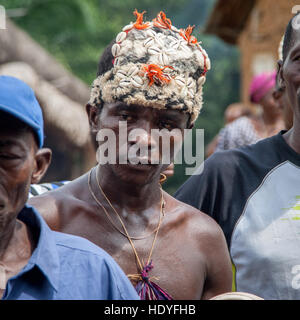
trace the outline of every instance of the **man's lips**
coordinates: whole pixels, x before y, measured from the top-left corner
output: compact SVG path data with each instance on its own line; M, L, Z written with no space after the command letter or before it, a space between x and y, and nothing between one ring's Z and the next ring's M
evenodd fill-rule
M137 164L127 163L129 164L125 164L124 166L140 171L150 171L156 168L157 166L157 164L140 164L142 163Z
M124 165L128 164L137 165L135 164L150 165L157 165L159 162L160 164L159 156L141 155L141 156L134 154L135 155L125 154L120 154L119 157L119 164L124 164Z
M128 162L124 164L120 164L136 170L143 171L147 171L155 169L158 165L157 163L151 163L151 159L147 157L128 157L127 161Z

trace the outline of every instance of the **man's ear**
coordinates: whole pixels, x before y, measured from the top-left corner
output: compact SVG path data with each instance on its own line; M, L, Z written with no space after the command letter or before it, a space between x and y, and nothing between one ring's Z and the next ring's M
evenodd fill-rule
M282 68L283 66L283 62L282 60L278 60L277 65L277 75L278 87L282 89L285 89L285 82L283 76L283 72Z
M86 111L88 116L90 127L92 134L96 134L97 133L99 129L98 125L99 121L99 108L94 106L92 106L89 104L87 104L86 107Z
M32 184L38 184L45 174L51 162L52 157L52 153L51 149L47 148L41 148L36 152L35 159L36 165L34 170L32 174L31 183Z
M276 89L276 91L275 89L272 93L273 98L276 100L280 99L282 97L283 93L283 89L281 90Z

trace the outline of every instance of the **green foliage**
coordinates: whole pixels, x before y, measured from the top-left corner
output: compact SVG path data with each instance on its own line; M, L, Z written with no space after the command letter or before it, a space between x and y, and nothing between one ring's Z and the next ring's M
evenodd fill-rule
M95 77L98 60L103 50L117 34L124 25L135 20L133 12L136 7L139 11L147 10L147 16L151 19L155 17L162 7L167 8L166 12L179 10L186 2L186 0L169 0L167 6L161 1L139 0L141 1L131 0L124 1L118 0L103 1L92 0L4 0L0 3L7 9L9 15L9 9L22 8L27 9L26 15L13 20L51 53L71 71L90 85Z
M175 25L185 28L190 24L195 25L194 34L203 44L211 59L212 68L207 74L207 79L204 89L204 105L195 127L205 129L205 141L206 145L215 136L223 124L223 113L226 107L231 103L239 101L239 55L237 49L227 45L213 36L203 35L201 31L215 2L214 0L117 0L104 1L96 0L0 0L0 4L6 8L8 15L12 15L13 20L54 56L69 70L90 85L95 77L99 58L103 50L117 34L124 25L136 19L132 13L136 7L140 11L147 10L146 19L153 19L160 10L165 11ZM176 166L175 170L176 174L165 183L164 187L172 194L187 178L184 174L184 166ZM11 9L20 9L24 9L25 15L17 17L13 17L16 11Z

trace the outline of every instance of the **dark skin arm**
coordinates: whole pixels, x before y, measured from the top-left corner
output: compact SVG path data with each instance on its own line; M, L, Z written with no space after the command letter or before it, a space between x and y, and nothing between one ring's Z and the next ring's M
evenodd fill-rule
M211 238L210 244L208 244L207 257L207 275L203 292L202 299L209 299L219 294L226 292L230 292L232 288L232 272L231 261L227 247L224 235L222 231L219 226L216 226Z
M204 213L188 205L184 204L187 208L185 215L191 214L191 218L187 228L197 243L200 254L205 262L205 280L201 300L207 300L219 294L232 291L232 266L230 256L224 234L219 225L210 217ZM183 203L177 201L181 204Z

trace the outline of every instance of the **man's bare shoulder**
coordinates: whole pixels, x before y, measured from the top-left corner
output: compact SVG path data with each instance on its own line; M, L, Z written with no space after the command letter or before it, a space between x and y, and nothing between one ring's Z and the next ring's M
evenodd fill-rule
M170 195L167 195L172 199L173 205L173 207L177 208L176 212L177 211L186 217L189 224L195 224L196 227L197 225L197 231L215 232L219 233L221 229L214 219L213 220L210 216L203 212L183 202L176 199Z
M60 230L62 220L67 213L66 208L71 208L78 204L81 200L78 196L79 193L76 191L80 185L80 178L79 178L59 188L42 194L31 198L28 200L28 204L36 208L46 221L50 227L54 230Z
M201 211L185 203L180 201L169 195L172 198L173 206L180 216L184 217L184 221L186 222L186 226L192 233L193 229L197 235L201 237L205 235L207 237L220 238L218 237L223 236L223 232L219 225L217 224L215 220L208 215Z

